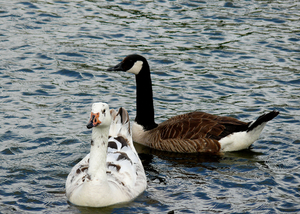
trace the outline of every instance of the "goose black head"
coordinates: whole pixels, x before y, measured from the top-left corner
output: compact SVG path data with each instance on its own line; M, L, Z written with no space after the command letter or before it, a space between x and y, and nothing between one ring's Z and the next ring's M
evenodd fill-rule
M121 62L115 66L108 69L106 70L109 71L122 71L132 73L136 75L138 75L143 68L144 66L148 66L147 60L142 56L135 54L131 54L133 55L129 55L122 60L122 62Z

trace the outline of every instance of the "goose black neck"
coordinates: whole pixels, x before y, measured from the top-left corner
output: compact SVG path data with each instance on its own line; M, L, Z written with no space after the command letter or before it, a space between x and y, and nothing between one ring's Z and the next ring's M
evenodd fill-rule
M142 69L136 77L136 110L137 114L135 120L137 123L143 126L145 130L150 130L156 127L157 127L157 125L154 120L154 109L153 100L152 85L150 71L148 63L144 63L144 64Z

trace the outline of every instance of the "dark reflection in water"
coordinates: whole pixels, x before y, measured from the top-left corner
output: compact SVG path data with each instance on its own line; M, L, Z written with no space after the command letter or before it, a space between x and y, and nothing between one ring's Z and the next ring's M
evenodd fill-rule
M0 154L1 165L0 170L0 213L13 213L39 212L46 213L197 213L263 213L300 212L299 190L300 184L299 158L300 140L299 128L300 124L299 69L300 61L299 4L294 1L130 1L37 1L1 1L0 6L0 101ZM258 117L261 113L276 109L282 113L266 126L259 140L249 150L218 155L196 154L176 154L161 152L137 146L147 174L148 188L142 195L130 203L104 208L82 208L68 203L65 194L65 180L72 167L88 153L91 132L85 128L92 102L105 101L113 108L125 107L129 112L131 120L135 119L135 87L134 76L126 73L109 73L105 70L131 53L143 54L149 61L152 75L156 121L161 122L175 115L195 110L205 111L214 114L232 116L245 121L250 121Z

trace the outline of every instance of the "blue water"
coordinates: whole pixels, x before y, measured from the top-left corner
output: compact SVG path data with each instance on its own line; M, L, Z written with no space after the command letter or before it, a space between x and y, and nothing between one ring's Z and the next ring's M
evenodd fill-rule
M0 183L0 213L192 213L271 213L300 212L300 133L300 33L299 29L300 5L295 1L153 1L84 1L80 0L60 1L13 1L0 1L0 98L1 102L0 113ZM148 178L148 189L139 197L129 204L97 209L77 207L68 203L65 194L65 180L72 167L89 152L90 132L85 126L88 120L92 103L100 101L109 103L111 108L126 107L133 121L135 114L135 87L134 76L126 73L106 72L107 68L116 64L125 56L134 53L140 53L148 59L151 67L157 123L172 116L194 110L200 110L215 114L232 116L245 121L251 121L263 113L276 109L280 111L280 115L268 123L259 139L250 150L215 156L202 154L186 155L154 151L137 145Z

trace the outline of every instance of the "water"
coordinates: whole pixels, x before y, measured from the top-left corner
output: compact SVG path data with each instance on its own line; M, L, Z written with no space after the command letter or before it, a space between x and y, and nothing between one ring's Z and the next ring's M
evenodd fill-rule
M300 159L299 152L300 146L299 121L300 92L299 88L300 69L300 4L295 1L98 1L17 1L0 1L0 88L1 92L0 123L1 178L0 213L169 213L269 213L300 212ZM129 204L97 209L76 207L67 202L64 186L66 178L72 167L89 152L90 131L85 126L88 120L92 103L100 101L109 103L112 108L126 107L133 121L135 114L135 84L133 74L105 72L107 68L116 64L125 56L134 53L143 54L151 65L157 123L172 116L194 110L200 110L215 114L232 116L247 121L253 120L264 112L276 109L282 113L266 126L260 138L249 151L227 153L221 156L172 154L138 147L147 175L148 189L139 197Z

